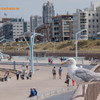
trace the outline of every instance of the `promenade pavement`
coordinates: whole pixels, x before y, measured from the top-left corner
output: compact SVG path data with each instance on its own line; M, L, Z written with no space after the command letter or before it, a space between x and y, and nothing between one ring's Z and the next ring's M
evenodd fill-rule
M52 72L53 66L51 65L47 66L35 66L35 72L32 78L32 80L30 80L24 79L26 80L21 80L21 79L17 81L16 78L17 77L12 77L11 80L10 80L7 82L0 82L0 100L23 100L28 97L30 92L30 88L34 88L35 87L37 89L38 93L39 94L54 90L63 88L67 86L64 82L65 82L67 72L67 68L66 67L62 67L63 70L62 75L62 79L59 79L58 74L58 72L59 66L56 67L57 72L57 76L56 79L53 79L52 76ZM13 69L13 65L0 65L0 68L9 68ZM17 70L22 70L22 67L19 65L16 66ZM29 61L23 60L18 60L17 61L27 62ZM46 61L41 61L41 63L49 63ZM72 85L72 83L70 80L70 85ZM59 59L58 63L60 64L60 60ZM57 63L57 61L55 61L56 63ZM4 61L6 61L5 59ZM14 61L13 59L12 61Z
M30 92L30 88L34 88L35 87L37 89L38 93L39 94L54 90L63 88L67 86L64 82L65 82L66 75L67 71L67 68L63 67L62 79L59 79L58 74L58 69L59 67L56 68L57 72L57 76L56 79L53 79L52 76L52 70L53 66L35 66L35 73L32 78L32 80L26 80L28 79L22 80L21 79L17 81L16 78L17 77L12 77L11 80L10 80L7 82L0 82L0 100L23 100L28 97ZM12 65L0 65L0 67L5 68L13 68ZM20 67L18 66L17 67L20 71Z

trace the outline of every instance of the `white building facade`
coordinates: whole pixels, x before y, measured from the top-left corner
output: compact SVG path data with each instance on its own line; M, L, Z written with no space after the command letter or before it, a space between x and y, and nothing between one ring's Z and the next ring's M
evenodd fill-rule
M25 32L30 32L30 22L24 22L24 19L20 18L17 18L10 21L11 24L12 22L13 28L13 39L14 41L18 38L22 37L22 34Z
M84 40L89 39L95 39L97 35L98 32L100 32L100 11L99 6L100 8L100 2L91 2L91 8L85 8L84 11L78 9L77 8L76 13L73 14L73 31L74 35L73 36L75 40L75 36L76 32L77 32L83 29L87 29L87 30L82 32L79 37L81 37L78 39L86 39Z

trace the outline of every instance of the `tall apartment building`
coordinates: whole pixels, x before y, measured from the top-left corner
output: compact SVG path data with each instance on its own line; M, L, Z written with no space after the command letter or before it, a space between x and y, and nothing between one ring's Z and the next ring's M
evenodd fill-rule
M51 33L50 30L51 24L49 23L45 24L43 24L36 29L37 34L38 33L40 33L44 36L43 37L41 36L37 36L35 39L35 43L36 41L39 42L47 42L51 41L51 35L52 31Z
M99 6L100 8L100 2L91 2L91 7L89 8L85 8L84 11L83 11L79 9L76 10L76 13L73 14L73 33L74 33L73 37L75 40L75 36L76 32L77 32L83 29L87 29L87 31L83 31L79 36L80 38L78 39L95 39L97 35L98 32L100 32L100 11Z
M24 24L24 19L20 18L17 18L10 21L10 22L13 26L13 40L15 40L21 36L21 34L23 34L24 30L23 32L24 28L23 29L24 25L23 22Z
M0 37L4 36L3 27L1 26L5 26L3 24L15 18L4 18L0 17ZM8 37L9 37L9 36L8 35ZM12 38L12 37L11 36L11 38Z
M52 21L52 17L55 15L54 6L52 2L51 4L49 0L46 2L48 3L44 3L43 6L43 23L48 23Z
M30 17L30 21L31 33L35 27L42 25L42 17L40 16L35 15L37 16L32 16Z
M73 36L72 37L73 33L73 16L71 15L59 15L52 18L52 41L58 41L71 40Z
M13 19L7 22L3 23L3 25L1 29L3 29L3 33L5 37L5 39L14 40L14 42L17 38L21 38L23 33L26 32L30 32L30 22L24 22L24 19L20 18L16 18L14 19Z
M13 40L13 27L12 23L4 23L2 27L3 35L5 39L9 40Z

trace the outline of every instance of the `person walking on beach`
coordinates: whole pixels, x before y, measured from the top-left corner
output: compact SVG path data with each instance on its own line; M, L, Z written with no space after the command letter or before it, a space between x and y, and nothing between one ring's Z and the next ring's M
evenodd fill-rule
M68 87L69 85L69 80L70 78L68 73L67 72L65 84L66 82Z
M51 60L52 59L48 58L48 62L50 65Z
M32 75L32 74L31 70L30 70L28 75L31 81Z
M52 68L53 79L56 79L56 72L55 65L53 69Z
M59 71L59 79L61 79L62 69L60 66Z
M16 71L16 77L18 81L19 79L19 73L20 72Z

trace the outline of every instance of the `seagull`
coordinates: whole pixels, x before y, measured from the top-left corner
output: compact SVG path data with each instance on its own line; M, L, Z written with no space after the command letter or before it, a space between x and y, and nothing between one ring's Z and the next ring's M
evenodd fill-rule
M76 66L76 62L74 58L68 58L66 61L61 63L61 65L68 64L66 66L68 70L69 74L70 77L78 84L82 84L84 85L83 88L84 91L83 92L82 96L84 96L85 92L85 86L84 84L92 84L95 83L100 82L100 73L96 73L90 70L83 68L78 67Z

